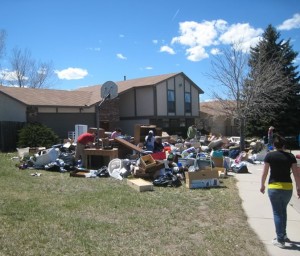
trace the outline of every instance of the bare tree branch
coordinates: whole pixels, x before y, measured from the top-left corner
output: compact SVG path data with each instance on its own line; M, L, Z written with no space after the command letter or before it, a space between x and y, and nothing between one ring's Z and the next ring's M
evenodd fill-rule
M213 92L213 95L219 102L220 109L216 109L227 116L238 120L240 125L241 143L245 143L243 141L244 130L248 117L263 117L266 113L271 114L277 108L283 104L283 100L287 97L290 91L290 87L286 86L288 79L282 72L282 66L278 60L274 60L266 61L261 59L253 66L250 73L248 63L248 55L239 50L238 45L233 47L224 49L221 55L216 56L212 63L212 71L207 75L218 83L218 90Z
M40 88L44 88L49 87L54 79L54 75L52 66L52 62L44 62L38 63L31 58L31 54L29 50L25 49L24 51L18 48L14 48L12 53L11 62L12 70L14 70L16 77L15 81L10 81L10 84L13 85L17 84L20 87Z

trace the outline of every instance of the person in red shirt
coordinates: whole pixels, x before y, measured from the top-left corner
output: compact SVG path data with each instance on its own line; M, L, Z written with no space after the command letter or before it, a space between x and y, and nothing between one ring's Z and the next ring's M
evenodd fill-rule
M85 166L85 159L84 150L86 147L87 146L92 144L95 140L96 134L92 132L90 130L86 133L84 133L80 135L77 139L76 149L75 154L75 161L81 160L82 166Z

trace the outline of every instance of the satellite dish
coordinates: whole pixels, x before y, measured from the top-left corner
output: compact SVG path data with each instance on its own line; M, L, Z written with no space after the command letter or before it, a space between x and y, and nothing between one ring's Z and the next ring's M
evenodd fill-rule
M118 86L112 81L106 81L101 87L101 98L105 99L106 98L112 99L117 97L118 95Z

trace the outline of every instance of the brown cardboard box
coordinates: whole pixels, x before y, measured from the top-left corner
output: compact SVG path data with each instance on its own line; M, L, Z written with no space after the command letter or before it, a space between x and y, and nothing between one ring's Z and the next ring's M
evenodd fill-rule
M185 172L186 183L186 187L189 188L195 188L214 187L219 186L219 174L218 170L212 169L214 170L207 169L206 170L202 170L194 172Z
M211 159L214 163L215 167L223 167L224 165L224 158L222 157L211 157Z
M156 162L150 154L148 155L147 155L140 157L140 163L142 167L147 169L156 165Z
M127 184L131 187L140 192L148 191L152 191L153 189L153 185L152 183L139 178L137 179L127 179Z

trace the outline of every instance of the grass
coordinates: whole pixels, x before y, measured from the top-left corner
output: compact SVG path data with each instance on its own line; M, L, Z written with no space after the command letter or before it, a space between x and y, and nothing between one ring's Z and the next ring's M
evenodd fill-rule
M68 173L62 173L39 170L42 176L31 176L36 170L19 170L11 158L17 154L0 154L0 255L141 255L256 255L267 255L265 248L251 228L247 225L247 219L243 211L234 178L223 179L222 188L212 189L200 189L190 190L182 186L178 188L163 188L155 187L155 191L139 193L127 185L126 180L121 181L110 178L82 178L70 177Z

